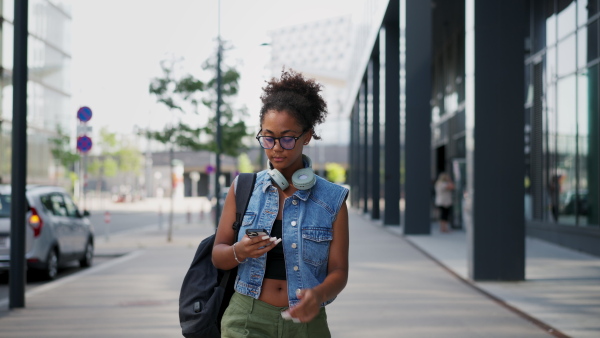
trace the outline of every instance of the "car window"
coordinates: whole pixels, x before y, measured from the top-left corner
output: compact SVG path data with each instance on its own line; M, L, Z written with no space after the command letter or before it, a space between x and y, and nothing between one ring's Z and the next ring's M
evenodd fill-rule
M47 211L52 214L54 214L53 209L53 204L50 195L42 195L40 198L41 203L46 211Z
M69 217L78 217L77 207L75 205L68 195L63 195L64 202L66 207L67 215Z
M60 194L50 194L48 196L50 200L51 208L51 212L56 216L67 216L67 211L63 198Z
M9 195L4 195L0 194L0 218L5 218L10 217L11 201L11 196Z

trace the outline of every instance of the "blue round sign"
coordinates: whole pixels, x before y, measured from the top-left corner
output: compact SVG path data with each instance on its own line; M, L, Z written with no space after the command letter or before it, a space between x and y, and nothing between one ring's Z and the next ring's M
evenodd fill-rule
M77 117L80 121L85 122L87 122L91 120L92 116L92 111L89 107L85 106L79 109L77 113Z
M82 152L85 153L91 150L92 146L92 141L90 137L83 135L85 136L82 136L78 137L77 142L77 149Z

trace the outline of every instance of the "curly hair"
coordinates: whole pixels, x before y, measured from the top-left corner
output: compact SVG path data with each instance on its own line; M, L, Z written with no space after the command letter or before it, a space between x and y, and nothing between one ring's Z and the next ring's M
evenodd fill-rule
M322 89L322 85L318 83L313 79L307 79L301 74L289 68L287 72L284 68L282 71L280 79L273 78L267 82L267 86L262 88L263 94L261 95L262 107L260 111L260 121L262 125L265 114L270 110L285 111L292 115L299 123L302 127L304 131L313 130L313 138L320 139L313 129L316 125L323 123L328 112L326 103L319 93Z

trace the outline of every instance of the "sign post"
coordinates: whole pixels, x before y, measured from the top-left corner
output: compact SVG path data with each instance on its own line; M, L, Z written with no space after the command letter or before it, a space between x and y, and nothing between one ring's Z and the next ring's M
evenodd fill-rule
M85 189L87 185L87 153L91 150L92 146L92 139L85 134L91 131L91 127L88 127L87 124L91 119L93 114L91 109L87 106L83 106L78 109L77 113L77 117L80 122L80 126L78 126L78 134L77 143L77 150L83 154L82 165L80 165L81 170L80 177L83 184L80 184L82 200L82 207L85 211L86 208L85 199Z

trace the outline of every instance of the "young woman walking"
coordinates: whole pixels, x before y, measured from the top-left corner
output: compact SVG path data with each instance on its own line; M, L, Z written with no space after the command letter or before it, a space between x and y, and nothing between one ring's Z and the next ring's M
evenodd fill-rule
M272 79L263 90L260 123L261 128L256 137L269 161L270 169L258 172L255 186L237 240L234 245L232 225L235 220L235 183L231 187L226 199L213 250L213 264L220 269L238 268L234 294L221 322L222 337L330 337L325 308L343 289L347 283L349 236L346 200L348 190L339 185L331 183L313 173L310 159L303 154L303 148L313 139L321 139L315 132L315 126L323 122L327 113L326 103L320 95L321 85L293 71L283 71L280 79ZM266 234L251 237L246 234L247 229L264 229Z

